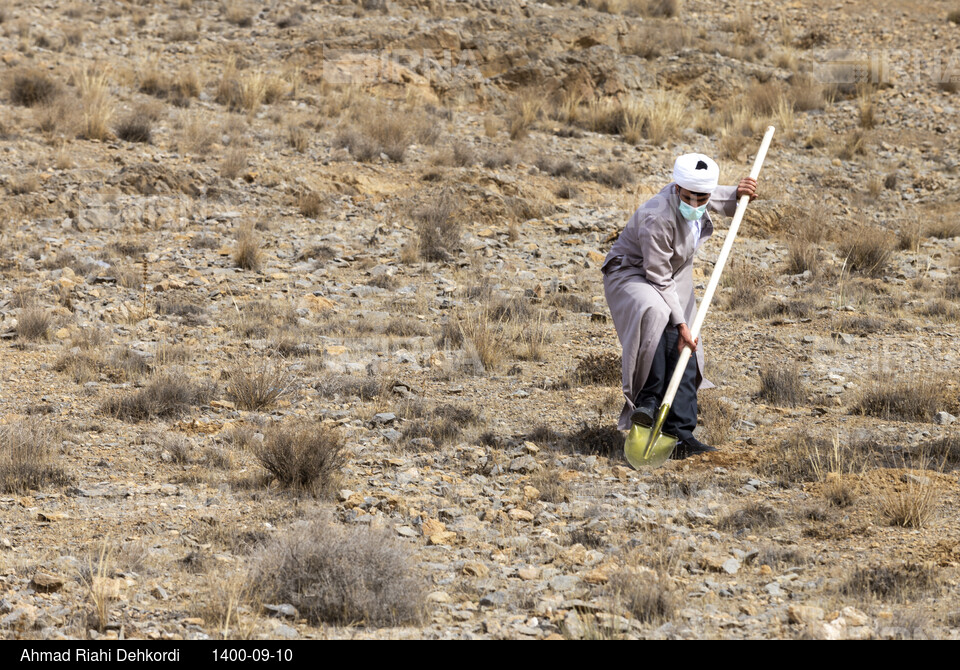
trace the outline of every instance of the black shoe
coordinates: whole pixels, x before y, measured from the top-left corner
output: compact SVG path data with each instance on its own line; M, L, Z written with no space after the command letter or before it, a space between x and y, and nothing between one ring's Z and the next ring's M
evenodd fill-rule
M654 422L654 418L657 408L653 405L646 405L644 406L638 406L631 415L631 423L643 427L652 427Z
M671 458L679 460L694 456L719 451L716 448L703 443L691 436L680 441L679 440Z

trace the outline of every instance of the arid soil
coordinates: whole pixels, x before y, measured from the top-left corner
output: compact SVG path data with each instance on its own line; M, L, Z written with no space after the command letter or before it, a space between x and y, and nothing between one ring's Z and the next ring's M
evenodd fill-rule
M0 631L7 638L953 638L960 635L958 480L960 461L960 206L958 109L960 8L955 2L721 2L613 0L544 4L514 0L225 3L209 0L9 1L0 8L0 229L2 392L0 396ZM725 184L747 174L765 126L778 130L702 337L712 389L701 393L701 438L721 450L645 472L631 469L622 455L618 342L603 297L599 264L635 206L667 184L675 156L693 150L717 157ZM698 291L705 287L728 222L697 256Z

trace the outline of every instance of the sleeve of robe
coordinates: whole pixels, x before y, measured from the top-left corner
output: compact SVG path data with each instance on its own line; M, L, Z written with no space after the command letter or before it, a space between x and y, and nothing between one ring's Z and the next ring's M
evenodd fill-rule
M738 202L737 197L737 186L718 186L712 193L708 205L708 209L723 214L728 217L732 217L735 213Z
M643 261L643 268L646 279L661 295L670 311L670 324L676 326L686 321L674 278L671 260L673 253L672 227L655 220L648 220L636 228Z

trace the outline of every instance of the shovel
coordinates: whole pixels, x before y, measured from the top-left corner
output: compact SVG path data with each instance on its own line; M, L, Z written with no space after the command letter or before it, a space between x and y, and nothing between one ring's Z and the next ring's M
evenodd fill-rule
M651 428L633 424L626 439L624 449L627 460L636 469L643 467L658 467L670 458L677 443L678 439L662 432L662 428L692 352L689 347L685 347L681 353L661 404ZM750 199L746 194L740 198L735 214L699 308L691 330L692 339L697 338L713 297L726 261ZM749 176L756 180L775 131L775 127L769 126L766 131Z

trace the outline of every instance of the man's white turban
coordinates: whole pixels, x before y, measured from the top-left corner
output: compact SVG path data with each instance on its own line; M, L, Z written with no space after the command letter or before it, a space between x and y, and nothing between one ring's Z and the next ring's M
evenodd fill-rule
M673 178L676 183L683 188L696 193L712 193L718 185L719 175L719 167L715 161L703 154L692 153L679 156L674 163Z

